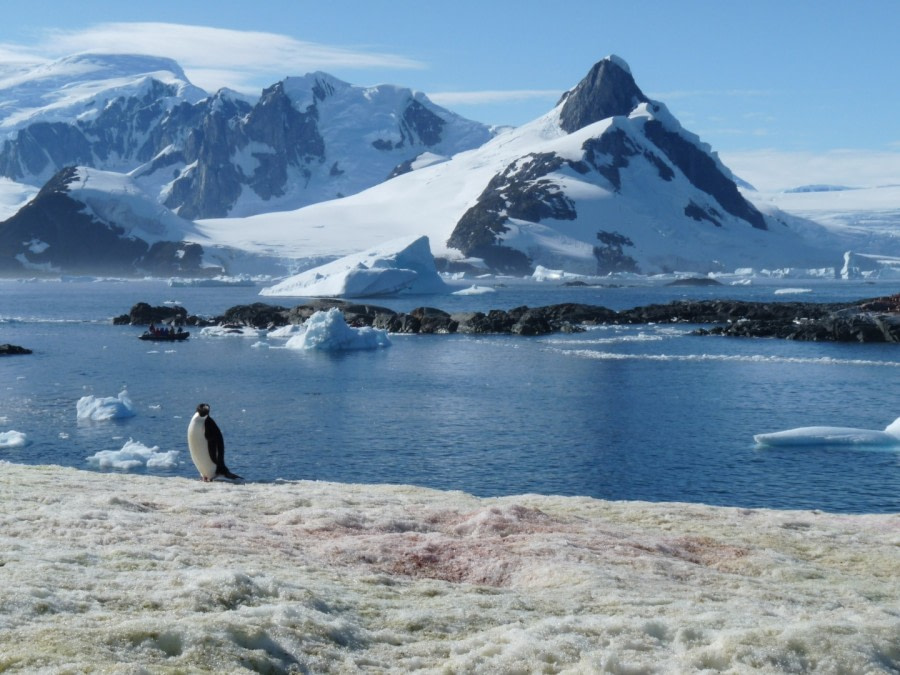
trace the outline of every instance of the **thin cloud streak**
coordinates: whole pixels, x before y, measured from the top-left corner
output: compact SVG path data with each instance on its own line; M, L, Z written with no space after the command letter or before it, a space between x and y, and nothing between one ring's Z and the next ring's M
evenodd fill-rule
M178 24L145 22L141 23L107 23L76 31L56 30L47 32L35 51L54 56L62 56L78 52L137 53L168 57L177 61L194 84L208 90L228 87L241 91L258 91L260 85L267 85L290 75L299 75L318 70L387 68L392 69L425 69L427 64L403 56L371 50L340 47L297 40L285 35L264 32L244 31Z
M769 149L743 152L719 152L720 158L734 173L761 191L780 191L805 185L822 184L852 187L875 187L900 183L900 152L844 149L819 153L809 152L792 152Z
M543 99L556 100L564 93L560 90L486 90L484 91L454 92L442 92L428 93L428 98L435 103L443 106L460 105L484 105L517 101Z

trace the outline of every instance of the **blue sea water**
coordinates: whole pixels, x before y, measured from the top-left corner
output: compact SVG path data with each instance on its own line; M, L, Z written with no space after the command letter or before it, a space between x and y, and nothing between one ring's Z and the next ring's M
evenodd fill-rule
M194 335L182 344L155 344L136 340L142 328L112 325L111 317L127 312L135 302L177 302L198 315L216 315L233 305L261 301L292 306L301 299L259 298L257 287L170 288L163 281L0 282L0 341L30 347L33 355L0 359L0 433L13 430L26 434L25 446L0 448L0 459L26 464L57 464L101 471L87 459L99 452L120 450L130 439L163 452L178 450L180 462L167 468L137 467L134 472L195 477L186 446L186 425L198 402L207 401L225 436L229 467L251 480L304 479L352 482L409 483L488 496L531 492L625 500L678 501L748 507L809 508L840 512L894 512L900 510L900 449L854 447L764 448L754 444L753 434L804 426L834 425L882 429L900 415L900 346L815 343L695 336L687 325L603 327L576 334L536 337L443 335L391 336L392 347L369 351L328 353L287 350L278 339ZM648 283L622 287L580 288L510 281L489 295L384 297L373 302L404 311L423 305L454 311L583 302L619 309L675 299L722 297L751 300L847 301L895 293L892 284L792 281L781 285L805 288L801 295L778 294L778 285L671 287ZM125 388L134 405L134 417L103 422L77 421L75 404L81 396L113 397Z

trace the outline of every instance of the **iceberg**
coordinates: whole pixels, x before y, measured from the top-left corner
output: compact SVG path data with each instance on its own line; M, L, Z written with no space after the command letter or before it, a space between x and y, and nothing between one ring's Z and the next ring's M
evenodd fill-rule
M753 435L757 444L772 446L854 445L877 446L889 446L900 445L900 417L881 431L849 427L817 426L803 427L771 433Z
M428 237L422 236L417 238L402 238L360 253L350 255L290 277L277 284L262 289L259 294L265 296L294 297L348 297L357 298L390 295L402 292L430 294L448 292L448 288L437 272Z
M103 421L113 419L127 418L135 415L132 402L128 396L127 391L123 390L115 397L96 397L92 395L81 397L76 404L77 414L77 420Z
M306 330L302 333L291 337L284 346L290 349L332 351L367 350L390 346L391 344L386 331L369 327L354 328L347 325L340 310L336 308L314 313L306 322Z

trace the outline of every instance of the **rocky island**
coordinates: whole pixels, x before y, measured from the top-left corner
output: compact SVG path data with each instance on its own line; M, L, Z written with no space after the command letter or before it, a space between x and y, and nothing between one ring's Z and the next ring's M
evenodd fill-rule
M116 325L147 325L151 323L170 323L196 326L233 325L270 328L303 323L317 311L339 307L348 325L375 327L392 333L423 334L448 334L452 333L542 335L558 332L579 332L586 325L673 323L698 324L695 334L749 337L771 337L795 340L849 342L900 342L900 294L845 303L775 302L753 302L729 300L684 300L617 311L598 305L567 303L531 308L526 306L482 312L449 313L434 307L420 307L405 313L374 305L354 303L338 299L318 299L289 308L265 303L233 306L219 316L208 318L191 315L181 306L151 306L143 301L135 304L128 313L113 319Z

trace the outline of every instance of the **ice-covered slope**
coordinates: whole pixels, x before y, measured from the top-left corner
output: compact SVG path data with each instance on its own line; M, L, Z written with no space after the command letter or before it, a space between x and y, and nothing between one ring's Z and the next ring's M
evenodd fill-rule
M42 272L132 275L139 274L176 274L196 276L219 271L205 262L203 244L209 244L192 223L179 217L150 198L126 175L81 167L62 170L44 186L37 195L12 217L0 224L0 270L8 274Z
M321 203L290 213L261 215L250 219L202 221L199 226L208 237L240 248L277 247L288 257L353 253L399 237L428 235L434 255L455 258L473 256L487 260L494 269L525 274L536 265L583 273L733 270L738 267L819 267L840 265L841 247L820 226L762 214L740 194L730 173L704 143L681 126L662 104L645 98L622 59L610 57L602 61L544 117L495 137L478 149L458 154L451 160L401 176L346 199Z
M37 123L70 123L95 119L101 115L108 104L118 98L144 96L153 81L171 87L171 97L177 101L197 102L208 95L203 90L190 84L180 66L172 59L136 54L102 54L84 53L45 63L22 65L0 65L0 129L7 139L16 131Z

